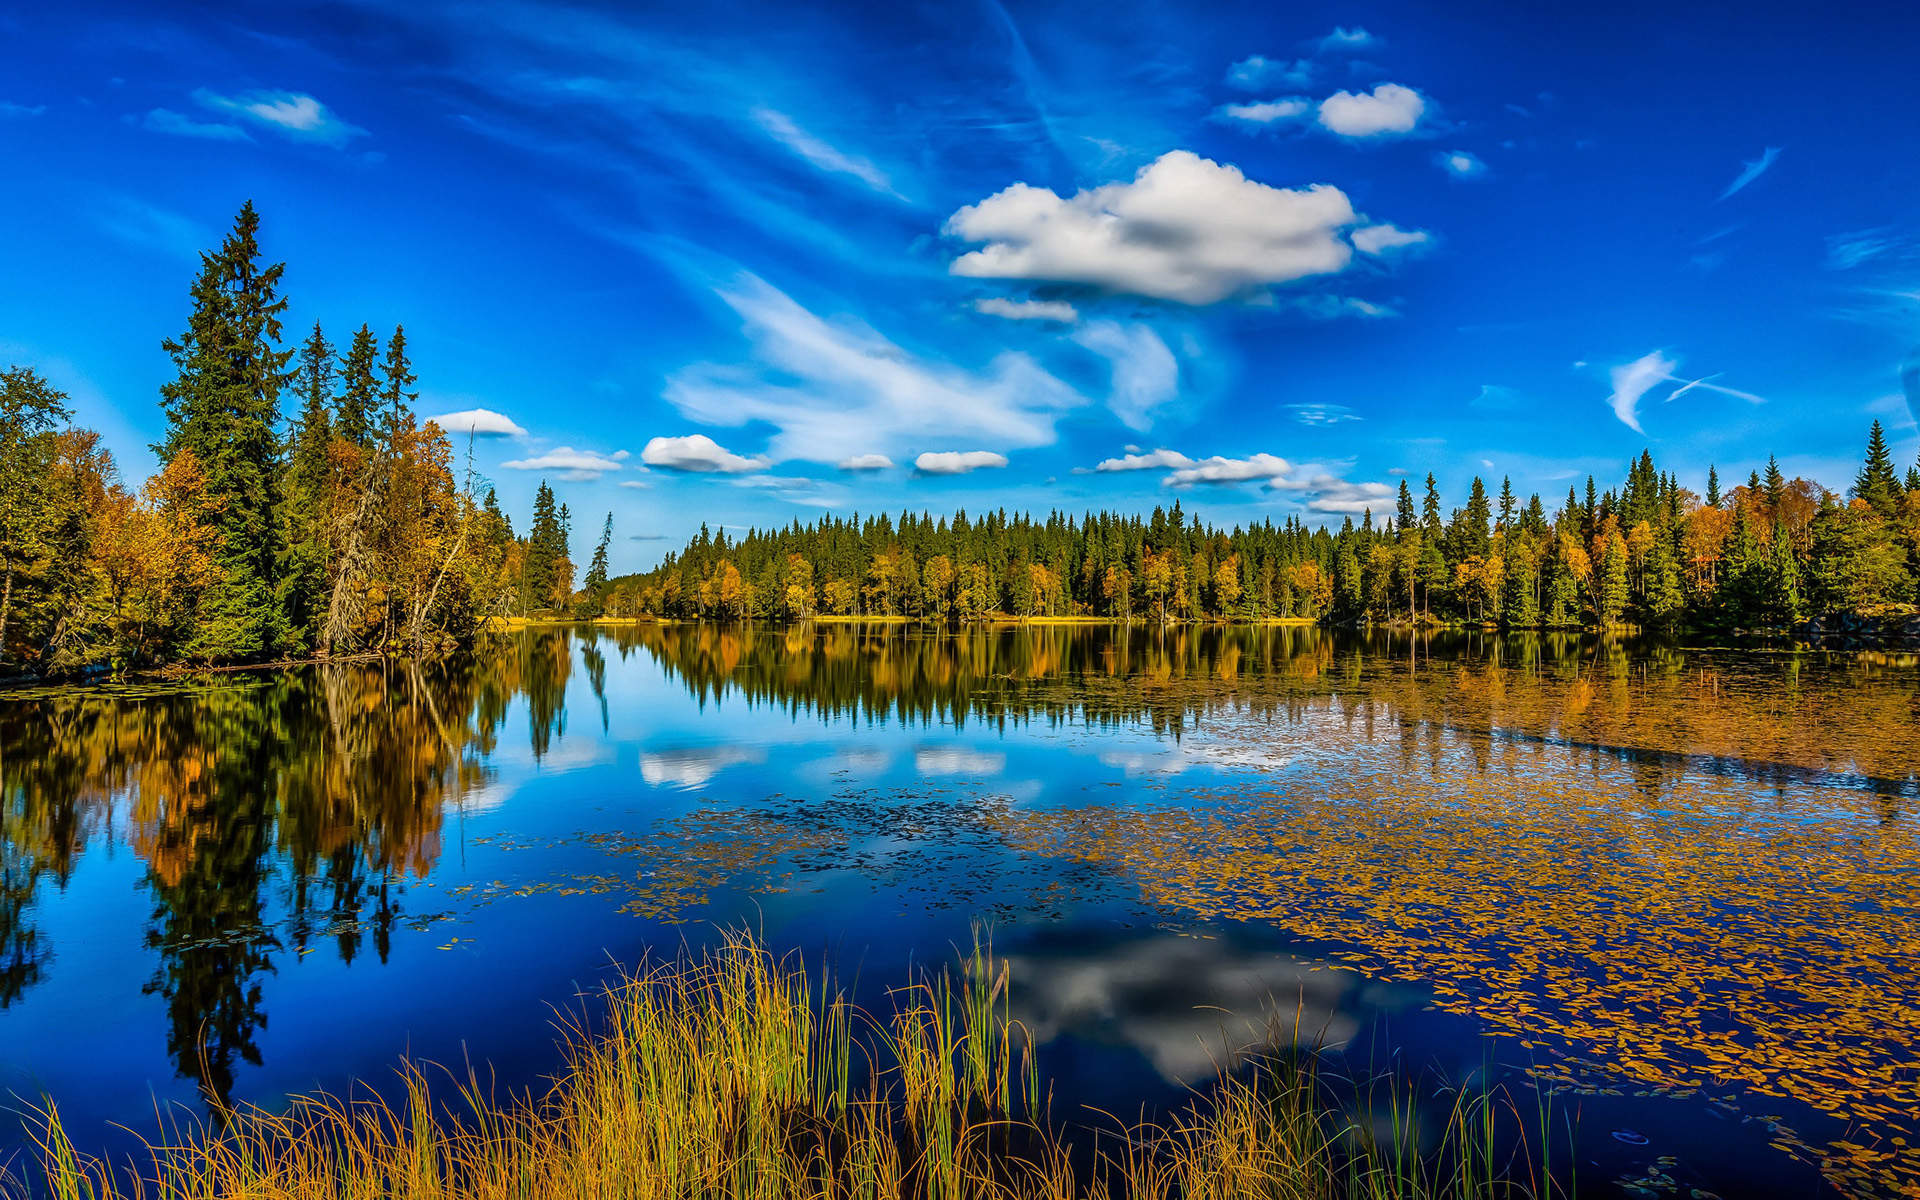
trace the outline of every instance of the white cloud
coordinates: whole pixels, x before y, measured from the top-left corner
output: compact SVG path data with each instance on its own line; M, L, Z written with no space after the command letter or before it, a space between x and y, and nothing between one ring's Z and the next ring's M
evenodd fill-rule
M1413 133L1426 113L1429 102L1418 91L1395 83L1381 83L1370 92L1355 93L1344 91L1337 92L1320 103L1318 120L1322 127L1339 136L1354 138L1401 136Z
M1891 236L1891 226L1832 235L1827 238L1828 253L1825 266L1833 270L1849 270L1902 247L1900 241Z
M969 473L977 469L988 468L1005 468L1009 461L1004 455L986 451L948 452L923 452L914 461L916 470L923 475L952 475Z
M624 470L624 460L630 457L629 452L622 450L610 455L578 450L563 446L533 458L506 461L500 464L504 469L523 470L560 471L563 479L578 481L596 480L605 472Z
M1103 460L1094 468L1094 472L1105 473L1141 470L1192 467L1195 461L1180 452L1167 449L1157 449L1149 453L1139 453L1129 447L1129 452L1120 458Z
M622 488L638 490L650 490L654 487L652 483L640 480L622 480L617 485ZM636 540L644 540L646 539L636 537Z
M1471 152L1459 150L1438 152L1434 157L1434 163L1453 177L1463 179L1474 178L1484 175L1488 169L1485 163Z
M147 130L170 135L229 141L250 141L251 137L244 129L231 124L198 122L182 114L168 109L157 108L147 112L140 125Z
M642 450L641 461L647 466L674 471L700 473L742 473L762 471L771 461L764 456L745 457L730 452L705 435L695 434L679 437L653 437Z
M1071 304L1059 301L1027 300L1017 301L996 297L977 300L974 305L975 310L983 314L1016 320L1045 320L1068 323L1076 322L1079 317L1078 310Z
M969 775L997 775L1004 771L1007 759L1005 753L981 751L957 747L923 747L916 749L914 757L916 772L926 776Z
M866 453L851 456L836 463L839 470L853 472L884 470L895 466L893 460L884 454L872 453Z
M255 90L231 98L203 88L192 93L196 103L213 111L228 113L272 130L291 139L339 148L356 138L367 136L367 131L342 120L323 103L308 94L274 90Z
M1284 406L1293 412L1295 420L1304 425L1317 426L1331 425L1349 421L1358 421L1363 419L1346 406L1326 403L1299 403Z
M1311 61L1303 59L1290 62L1273 60L1257 54L1233 64L1227 72L1226 81L1228 85L1247 91L1256 91L1276 85L1294 88L1305 88L1310 84L1315 68Z
M1748 186L1771 167L1781 152L1780 148L1765 147L1759 159L1742 163L1743 169L1716 201L1723 201Z
M1369 509L1383 513L1396 494L1396 489L1384 483L1370 482L1354 483L1330 474L1320 474L1298 482L1270 482L1269 487L1301 490L1311 496L1306 505L1308 511L1357 515Z
M43 105L31 106L8 101L0 101L0 119L8 119L32 117L44 114L47 108Z
M1351 264L1352 248L1340 234L1357 220L1347 195L1329 184L1287 190L1249 180L1236 168L1182 150L1168 152L1140 171L1133 181L1086 189L1064 199L1050 190L1019 183L955 213L944 226L947 234L987 245L956 258L950 269L956 275L1072 283L1197 305L1211 304L1268 285L1341 272Z
M1108 406L1128 428L1144 432L1151 427L1157 410L1178 396L1179 366L1172 352L1153 329L1144 323L1122 324L1116 321L1106 320L1090 323L1074 334L1074 342L1108 359L1113 366Z
M1350 29L1345 27L1337 27L1329 34L1319 40L1318 47L1323 52L1353 51L1378 46L1381 41L1362 27L1357 26Z
M1431 241L1431 235L1425 231L1400 229L1390 224L1380 224L1357 229L1351 236L1355 248L1366 254L1377 257L1392 251L1426 244Z
M1268 126L1305 117L1314 109L1313 101L1304 97L1293 96L1264 101L1222 105L1214 114L1223 120L1236 121L1252 125Z
M496 436L525 437L528 431L506 416L484 408L451 412L429 418L449 435L464 434L476 436Z
M1674 378L1671 373L1677 362L1666 358L1661 352L1656 350L1632 362L1610 368L1610 378L1614 389L1609 401L1617 418L1634 431L1644 433L1636 411L1640 400L1649 390L1663 382Z
M893 187L886 174L866 159L845 154L830 144L802 129L783 113L761 106L753 109L751 115L755 122L773 138L808 162L824 171L847 175L858 179L876 192L903 199Z
M1509 411L1520 407L1520 394L1514 389L1506 386L1486 384L1482 386L1478 395L1468 402L1468 407L1489 411Z
M722 771L735 765L755 765L766 761L766 751L760 747L721 746L691 748L644 754L640 756L641 777L647 783L655 787L666 786L688 789L701 787Z
M768 449L774 461L797 459L831 464L864 452L895 452L937 438L1019 448L1051 444L1058 416L1087 400L1024 354L1004 351L980 372L919 358L862 323L847 319L826 321L754 276L744 274L715 294L741 317L756 358L749 364L696 364L670 377L664 395L684 416L708 425L739 426L762 420L779 429Z
M1175 470L1162 481L1169 486L1182 487L1198 484L1227 484L1259 480L1271 480L1288 476L1294 469L1294 465L1282 458L1267 453L1258 453L1244 459L1233 459L1216 455Z
M1319 294L1294 297L1287 306L1315 319L1332 320L1348 317L1371 319L1396 317L1400 314L1394 308L1356 297Z

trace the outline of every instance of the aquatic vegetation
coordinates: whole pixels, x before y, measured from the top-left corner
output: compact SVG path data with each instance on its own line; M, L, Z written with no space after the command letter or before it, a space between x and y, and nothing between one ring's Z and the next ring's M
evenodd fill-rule
M792 961L736 935L708 954L640 971L607 991L600 1024L573 1023L567 1065L544 1092L498 1099L471 1071L444 1100L428 1067L405 1067L403 1099L299 1097L283 1112L246 1108L218 1129L177 1128L134 1163L111 1163L81 1155L55 1109L45 1112L39 1138L47 1193L61 1200L286 1200L679 1197L964 1200L1220 1200L1248 1196L1398 1200L1481 1197L1544 1199L1570 1191L1555 1175L1555 1139L1565 1140L1564 1119L1545 1106L1530 1116L1496 1094L1461 1094L1438 1129L1420 1129L1400 1084L1386 1084L1384 1129L1332 1105L1310 1058L1272 1057L1226 1076L1165 1125L1122 1126L1081 1146L1050 1121L1021 1027L1008 1016L1008 966L978 940L960 967L909 982L884 1020L856 1010Z

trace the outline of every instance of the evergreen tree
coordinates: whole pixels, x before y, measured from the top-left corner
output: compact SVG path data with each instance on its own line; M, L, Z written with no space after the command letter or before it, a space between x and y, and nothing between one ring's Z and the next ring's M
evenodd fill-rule
M588 616L599 616L604 608L604 594L608 579L608 556L613 530L613 516L610 511L606 517L601 538L598 542L583 584L587 596Z
M15 366L0 375L0 666L22 655L9 653L9 634L19 634L21 612L47 591L54 562L54 508L49 493L54 464L59 454L55 426L71 418L66 396L30 368Z
M262 266L257 238L258 217L249 201L218 251L202 255L202 271L192 290L193 308L185 334L163 344L179 374L161 389L169 428L157 451L163 464L172 464L183 452L191 453L203 472L218 537L212 551L221 579L205 592L187 652L194 657L223 659L251 657L286 649L287 627L273 583L282 543L278 512L278 399L292 352L278 349L285 300L276 294L285 264Z
M1608 536L1594 596L1597 619L1604 628L1617 623L1628 599L1628 572L1627 553L1622 539L1616 534Z
M522 599L523 609L530 611L547 607L554 588L557 560L564 544L552 491L543 479L536 492L532 520L529 530L522 573L523 594Z
M293 429L283 497L286 557L281 573L282 602L292 634L310 647L326 608L328 592L327 570L332 540L329 505L330 449L333 434L330 406L334 376L334 353L317 322L300 350L294 385L303 406Z
M1707 507L1716 509L1720 507L1722 502L1722 495L1716 467L1710 464L1705 501Z
M418 392L409 390L417 381L408 357L403 327L397 325L388 343L383 369L384 380L379 395L382 408L381 421L383 430L391 440L397 431L412 428L412 404L417 400Z
M1769 518L1776 517L1786 492L1786 481L1775 456L1770 455L1762 487Z
M334 428L339 437L364 449L372 444L373 422L380 399L380 386L376 374L379 351L378 340L364 323L354 336L347 354L341 361L341 389Z
M1864 501L1884 518L1891 518L1897 509L1898 485L1881 423L1876 419L1871 425L1867 453L1861 471L1857 476L1852 490L1855 497Z
M1657 532L1644 566L1644 584L1647 624L1657 627L1668 627L1680 619L1685 600L1677 562L1668 538L1663 532Z
M1396 505L1396 529L1400 540L1404 541L1417 530L1417 517L1412 495L1407 481L1403 478L1400 483Z

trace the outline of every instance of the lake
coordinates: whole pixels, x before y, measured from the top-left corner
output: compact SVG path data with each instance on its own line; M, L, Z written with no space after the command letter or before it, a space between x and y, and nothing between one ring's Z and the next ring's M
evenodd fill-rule
M1576 1113L1581 1192L1897 1195L1920 1186L1920 665L1912 656L1687 646L1591 636L1333 631L1308 627L985 626L948 634L892 624L784 627L638 626L527 628L462 658L230 673L205 682L17 692L0 699L0 1090L57 1103L76 1138L111 1150L167 1112L206 1112L319 1088L388 1087L406 1055L522 1086L559 1066L558 1026L619 970L743 927L833 973L874 1009L913 968L948 963L983 923L1012 967L1012 1012L1031 1033L1064 1121L1167 1112L1234 1053L1277 1036L1316 1047L1348 1072L1510 1089L1523 1109L1543 1096ZM8 1116L0 1143L17 1171L25 1132Z

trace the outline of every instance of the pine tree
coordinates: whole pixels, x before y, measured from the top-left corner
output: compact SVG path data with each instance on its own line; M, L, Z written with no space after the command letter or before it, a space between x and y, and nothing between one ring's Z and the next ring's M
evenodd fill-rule
M1710 464L1705 501L1707 507L1718 509L1723 501L1716 467Z
M1777 514L1786 491L1786 481L1775 456L1770 455L1762 487L1767 507L1767 515L1771 518Z
M1644 585L1647 623L1656 627L1670 626L1679 619L1685 601L1677 563L1667 536L1664 532L1656 531L1654 542L1648 552L1644 570L1645 581Z
M341 389L334 428L339 437L364 449L372 444L373 420L380 397L380 388L376 373L379 351L378 340L364 323L354 336L347 354L341 361Z
M608 556L613 530L613 519L610 511L606 517L601 538L598 542L583 584L587 597L587 610L585 615L598 616L604 609L604 597L608 576Z
M179 374L161 389L169 423L166 437L156 449L163 464L170 464L183 452L190 452L203 470L218 536L212 551L221 579L204 593L187 653L198 658L225 659L257 656L286 648L287 628L273 583L282 543L278 512L278 400L292 352L278 349L285 300L276 295L285 264L261 266L257 235L259 219L249 201L218 251L202 255L202 271L192 290L193 308L186 333L163 344Z
M1893 516L1897 507L1898 485L1881 423L1876 419L1871 426L1867 453L1861 470L1856 479L1852 490L1855 497L1864 501L1884 518Z
M1403 478L1400 483L1396 506L1396 529L1400 540L1405 541L1416 531L1417 514L1408 482Z
M522 574L522 609L530 611L547 607L554 588L556 565L563 543L552 491L544 480L537 488Z

